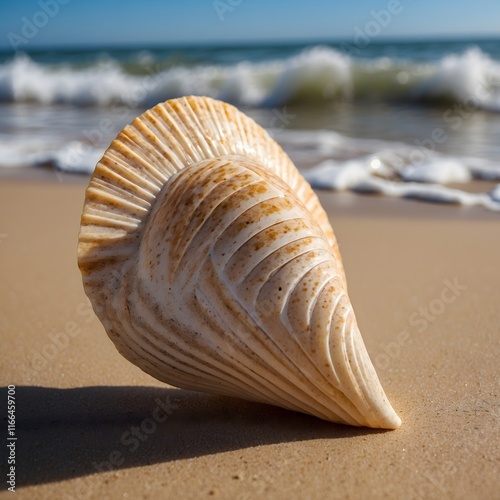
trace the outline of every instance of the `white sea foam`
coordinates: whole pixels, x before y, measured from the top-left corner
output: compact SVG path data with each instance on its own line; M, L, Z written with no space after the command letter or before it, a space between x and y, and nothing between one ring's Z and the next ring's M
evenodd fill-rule
M96 164L104 154L105 147L94 147L81 141L71 141L65 144L62 140L51 139L40 137L6 138L0 134L0 168L19 168L49 166L65 172L91 174Z
M91 147L80 141L73 141L54 151L54 152L50 160L57 169L68 172L81 173L89 173L103 156L105 149Z
M305 178L316 188L339 191L374 192L393 197L413 198L435 202L482 206L491 210L500 210L500 184L490 193L469 193L464 190L450 188L445 184L466 182L472 179L500 180L500 165L488 160L477 158L456 158L435 153L423 164L411 164L409 152L414 149L408 144L377 140L353 139L331 131L273 130L272 134L281 144L299 167L305 163L304 159L314 163L314 167L304 171ZM28 137L0 135L0 167L16 168L45 165L67 172L90 174L105 151L105 145L92 145L85 141L51 137Z
M339 191L352 189L359 185L362 181L369 179L375 172L388 174L390 170L385 165L381 163L379 158L371 156L341 162L330 160L325 160L312 169L306 172L306 178L315 188L339 190Z
M113 62L103 62L90 68L79 70L64 65L54 68L35 63L25 55L18 55L14 60L0 67L0 100L11 102L35 102L46 105L55 104L96 105L108 105L115 100L126 103L128 93L133 86L136 78L123 74L118 65Z
M452 101L469 106L500 112L500 63L491 59L478 48L471 48L461 54L449 55L434 63L421 63L385 58L368 61L352 58L335 49L323 45L305 49L293 57L263 62L242 62L228 66L218 65L175 66L160 71L152 70L144 75L129 75L119 63L108 58L85 67L36 63L26 55L19 55L0 66L0 101L103 106L120 103L130 106L147 105L170 98L188 94L207 95L245 106L281 106L291 102L318 102L336 99L366 99L411 101L430 100ZM144 53L139 60L148 62L151 56Z
M497 184L490 193L490 198L494 201L500 204L500 184Z
M414 165L410 165L401 170L400 175L403 180L410 182L436 183L440 184L455 183L463 183L470 182L472 178L471 170L459 160L451 158L434 158L420 164Z
M305 176L314 188L341 191L348 190L364 193L376 193L391 197L410 198L434 202L457 204L468 206L476 205L495 211L500 211L500 183L490 194L484 193L471 193L464 190L451 188L444 184L467 182L474 177L474 169L456 159L436 154L432 160L422 165L413 166L409 165L400 170L393 168L382 160L380 156L374 155L343 161L325 160L313 168L305 172ZM500 166L496 166L496 175L500 177ZM490 164L489 171L494 172L494 166Z
M10 168L35 167L45 162L47 158L51 158L54 151L58 149L61 145L60 141L54 138L43 136L35 136L31 135L23 136L13 136L5 134L0 134L0 168Z
M392 197L411 198L435 202L481 206L494 211L500 210L500 188L490 193L470 193L460 189L453 189L445 184L466 183L473 179L484 180L500 179L500 164L485 159L468 157L458 158L436 153L429 154L423 163L411 163L413 147L408 144L386 141L349 138L332 131L270 131L299 166L305 159L314 160L315 166L305 171L304 175L314 188L338 191L372 192Z
M350 190L363 193L377 193L389 197L410 198L434 202L457 204L468 206L476 205L484 207L490 210L500 211L500 185L489 195L485 193L469 193L462 190L450 188L441 184L431 183L403 182L379 177L380 172L379 168L373 168L374 160L365 160L358 161L349 161L342 164L334 162L324 162L304 175L314 188L338 190Z
M406 183L400 183L380 178L370 177L352 187L353 191L372 193L379 193L386 196L404 198L411 198L426 201L456 204L468 206L481 206L493 211L500 211L500 204L494 199L486 193L472 193L436 184Z

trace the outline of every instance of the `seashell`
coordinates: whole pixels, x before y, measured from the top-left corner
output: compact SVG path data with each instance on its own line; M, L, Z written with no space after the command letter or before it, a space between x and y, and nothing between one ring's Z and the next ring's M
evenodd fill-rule
M78 259L86 293L112 341L123 356L155 378L181 388L234 396L284 407L342 424L394 429L401 423L384 393L363 342L347 292L343 266L334 233L314 192L276 142L259 125L229 104L203 97L187 97L164 102L145 112L122 130L98 163L86 193L79 238Z

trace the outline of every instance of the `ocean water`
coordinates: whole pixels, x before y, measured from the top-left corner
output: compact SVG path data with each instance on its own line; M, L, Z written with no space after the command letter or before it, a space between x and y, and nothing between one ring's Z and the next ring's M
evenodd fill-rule
M314 186L321 189L344 190L467 205L479 205L491 210L500 210L500 40L463 40L415 42L373 42L362 48L346 43L205 47L138 48L130 49L43 51L27 53L0 53L0 173L16 169L51 168L60 172L89 175L109 143L125 124L149 107L163 100L190 94L211 96L234 104L251 116L275 137Z

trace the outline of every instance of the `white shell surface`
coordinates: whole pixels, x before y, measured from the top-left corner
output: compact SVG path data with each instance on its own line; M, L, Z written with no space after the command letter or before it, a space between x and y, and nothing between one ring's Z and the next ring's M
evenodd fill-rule
M190 97L168 101L149 110L122 131L98 164L87 191L80 235L79 258L85 289L110 338L125 357L155 378L182 388L219 393L278 405L339 423L393 429L401 423L387 399L364 346L346 289L344 273L335 237L317 197L278 145L253 121L229 105L208 98Z

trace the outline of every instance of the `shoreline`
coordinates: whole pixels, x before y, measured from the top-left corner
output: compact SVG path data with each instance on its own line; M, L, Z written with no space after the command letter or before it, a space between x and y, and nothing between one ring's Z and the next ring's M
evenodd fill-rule
M433 202L408 198L393 198L377 194L361 193L350 191L336 191L325 189L314 189L326 211L338 212L344 215L353 216L369 217L373 216L423 218L455 220L485 220L500 221L500 212L491 211L481 207L438 202ZM69 185L86 187L90 179L90 175L63 172L57 171L53 168L26 168L0 169L0 183L24 184ZM465 185L469 192L480 192L479 185L489 184L491 188L498 183L483 181L474 181Z

